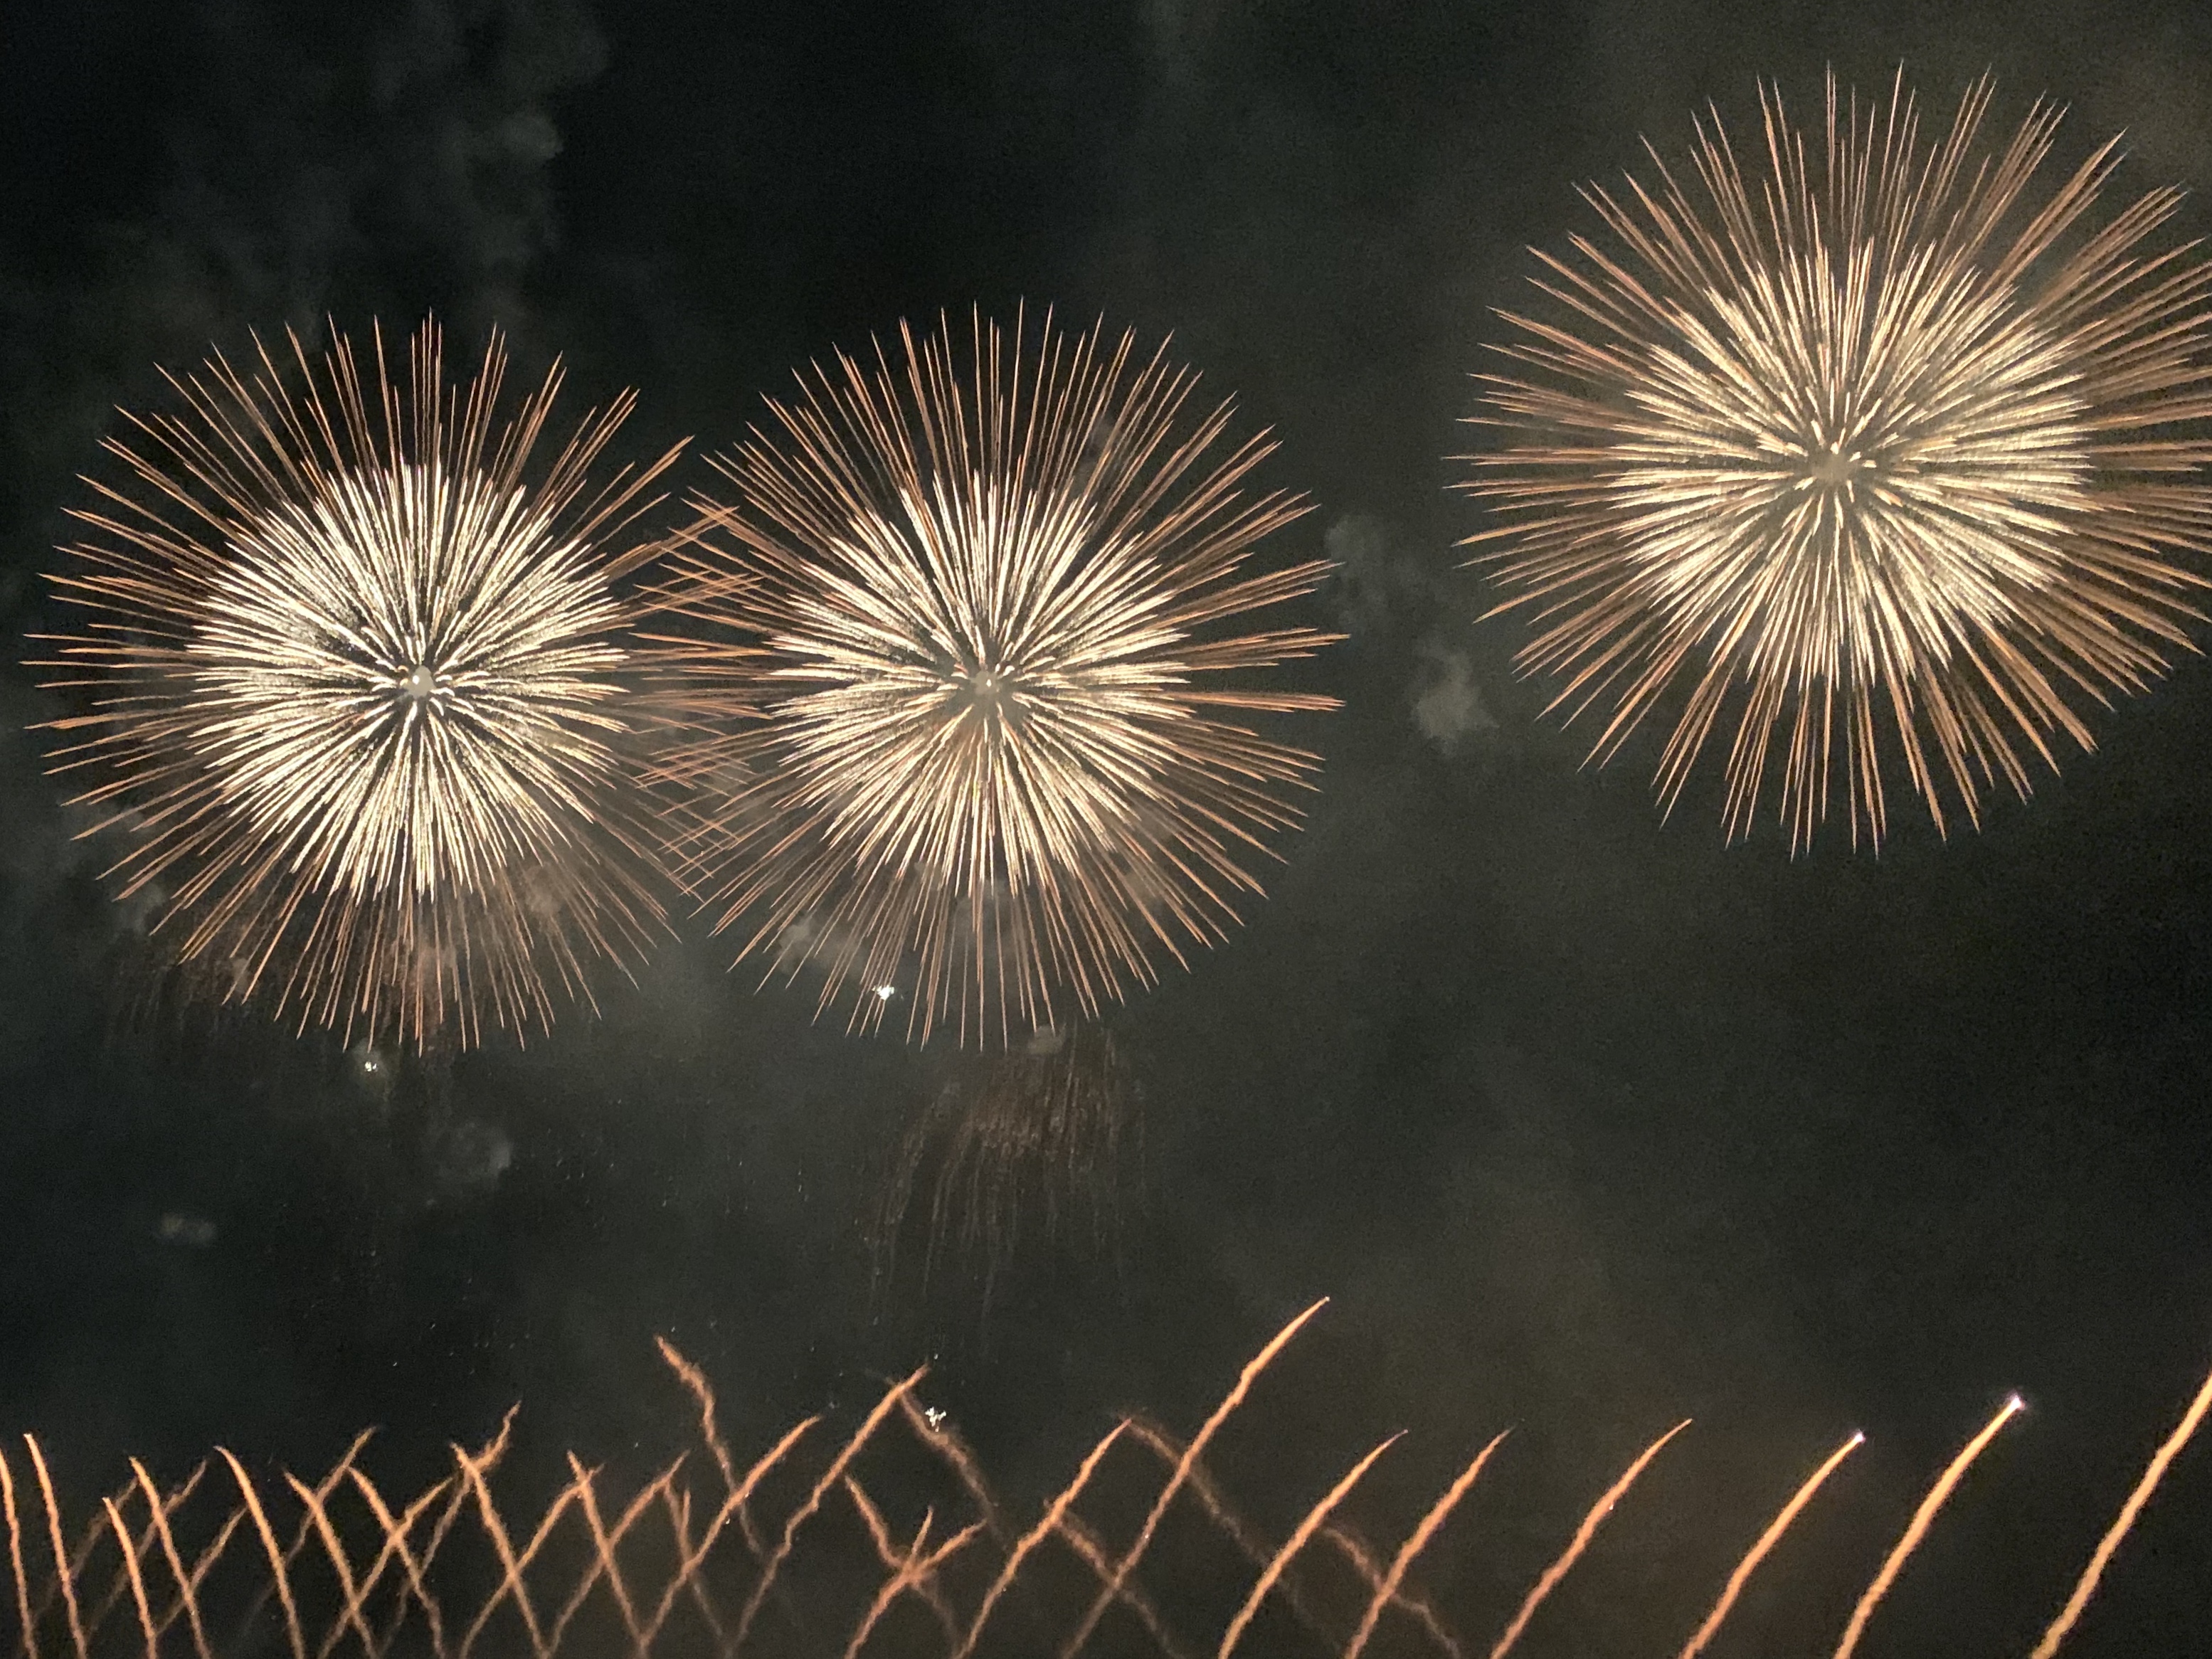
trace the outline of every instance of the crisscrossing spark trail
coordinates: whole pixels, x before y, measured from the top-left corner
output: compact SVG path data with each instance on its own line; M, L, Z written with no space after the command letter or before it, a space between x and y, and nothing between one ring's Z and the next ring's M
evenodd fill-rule
M770 975L823 969L822 1007L848 997L855 1029L903 1014L912 1039L949 1023L962 1042L1001 1045L1057 1022L1055 998L1071 994L1084 1013L1156 975L1155 958L1223 938L1239 896L1258 891L1246 864L1298 817L1278 787L1304 782L1316 762L1233 718L1333 707L1334 699L1254 684L1252 675L1316 650L1330 637L1298 625L1237 634L1222 625L1312 590L1327 564L1252 570L1255 545L1306 510L1297 498L1240 488L1273 446L1263 436L1223 447L1231 410L1188 415L1194 375L1091 331L1071 337L1047 320L1034 347L975 319L971 343L957 349L949 324L925 340L902 326L899 350L801 377L801 394L717 465L736 492L729 503L702 498L688 561L664 601L706 629L667 647L709 685L727 687L727 716L672 769L701 800L683 860L707 903Z
M57 587L92 617L85 633L58 637L58 685L78 689L90 711L54 723L82 737L56 757L130 840L114 870L127 891L152 890L181 957L229 961L240 992L263 990L294 1023L475 1042L485 1021L520 1032L550 1021L557 998L584 994L590 959L634 957L662 925L624 760L629 605L611 584L644 556L607 556L601 546L639 507L638 494L672 459L592 483L590 471L632 402L586 418L540 478L528 469L559 386L558 368L503 422L496 414L506 359L496 337L465 390L445 383L438 332L428 325L413 339L404 395L386 373L380 333L370 380L341 336L318 372L295 337L289 371L263 347L250 380L219 356L177 385L182 411L133 418L143 443L110 442L132 477L79 517L89 531Z
M1901 76L1887 103L1863 107L1828 83L1824 162L1815 169L1777 93L1763 92L1765 167L1748 178L1717 116L1698 126L1692 156L1699 198L1652 151L1656 183L1585 190L1613 244L1578 235L1535 282L1561 309L1552 319L1508 314L1522 337L1501 349L1533 374L1486 376L1484 424L1510 434L1503 448L1474 457L1468 489L1499 512L1478 556L1539 627L1518 662L1563 682L1553 706L1602 720L1592 758L1607 761L1662 706L1673 714L1656 778L1670 811L1709 743L1726 744L1726 830L1741 836L1763 808L1769 767L1780 751L1779 814L1801 848L1825 819L1840 769L1855 839L1886 833L1882 755L1893 750L1941 830L1955 807L1978 824L1984 790L2000 783L2022 795L2068 744L2093 746L2083 706L2144 688L2188 641L2212 534L2207 302L2212 271L2186 247L2149 252L2145 241L2177 211L2179 191L2156 190L2098 223L2093 210L2119 161L2114 139L2045 195L2034 193L2061 112L2040 104L1993 154L1978 138L1993 89L1986 77L1967 91L1947 135L1928 144Z

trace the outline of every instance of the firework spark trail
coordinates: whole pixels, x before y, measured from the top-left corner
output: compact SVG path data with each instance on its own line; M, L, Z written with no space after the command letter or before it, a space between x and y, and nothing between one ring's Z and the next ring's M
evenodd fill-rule
M952 1659L969 1659L988 1621L1031 1553L1049 1537L1061 1531L1072 1506L1129 1425L1126 1419L1097 1441L1082 1462L1074 1477L1052 1500L1037 1522L1009 1549L1000 1570L991 1582L967 1633Z
M2030 1659L2051 1659L2073 1628L2096 1589L2107 1566L2174 1458L2194 1435L2212 1405L2212 1376L2209 1376L2179 1424L2154 1455L2139 1481L2100 1542L2062 1610L2034 1650Z
M1331 1491L1310 1510L1279 1550L1270 1559L1228 1628L1218 1648L1218 1659L1229 1659L1258 1613L1259 1609L1295 1558L1376 1461L1404 1435L1401 1430L1377 1445L1342 1476Z
M1261 1575L1233 1620L1203 1650L1237 1651L1265 1598L1278 1595L1328 1650L1355 1659L1387 1601L1419 1618L1437 1650L1456 1655L1458 1642L1402 1580L1503 1441L1491 1440L1423 1517L1388 1567L1332 1517L1394 1437L1340 1477L1277 1550L1259 1548L1198 1455L1312 1310L1269 1343L1189 1445L1129 1419L1111 1428L1018 1540L958 1433L915 1399L919 1373L891 1384L850 1437L809 1461L792 1455L820 1419L799 1422L742 1472L721 1437L706 1378L665 1342L661 1352L695 1404L707 1455L679 1451L615 1509L616 1480L572 1452L565 1485L520 1504L504 1460L514 1443L516 1410L478 1451L452 1446L453 1468L411 1497L389 1501L360 1466L368 1431L312 1483L280 1469L274 1480L249 1475L246 1461L220 1450L164 1492L136 1459L128 1479L76 1519L64 1514L60 1482L35 1436L23 1437L23 1500L10 1459L0 1454L0 1511L14 1582L9 1650L82 1658L125 1648L152 1652L177 1638L198 1659L270 1636L295 1655L392 1651L410 1620L424 1626L399 1645L464 1659L500 1626L538 1655L705 1647L735 1656L756 1636L779 1652L828 1619L851 1632L846 1651L867 1651L901 1597L914 1596L956 1659L977 1652L992 1618L1046 1544L1057 1540L1161 1654L1196 1651L1171 1633L1166 1615L1187 1610L1177 1595L1156 1604L1138 1580L1150 1530L1180 1491L1194 1496L1197 1519L1250 1557ZM1078 1509L1106 1460L1132 1433L1171 1476L1138 1540L1116 1552ZM1310 1546L1332 1536L1374 1595L1358 1632L1340 1650L1295 1594L1291 1565ZM2209 1380L2151 1460L2082 1580L2091 1586L2212 1405ZM1591 1510L1516 1621L1555 1591L1607 1516L1682 1425L1646 1449ZM1884 1567L1889 1581L1968 1467L2019 1406L2010 1402L1951 1463ZM872 1543L876 1578L800 1570L799 1540L810 1536L831 1561L855 1540L848 1525L825 1524L840 1496ZM883 1431L896 1418L945 1478L888 1510L868 1492L876 1468L912 1479L912 1446ZM1802 1485L1731 1580L1731 1595L1857 1443L1855 1436ZM772 1553L731 1523L750 1498L787 1504ZM772 1594L794 1622L781 1646L751 1618ZM986 1539L996 1540L997 1571L947 1571ZM2080 1587L2036 1656L2050 1659L2086 1598ZM1042 1616L1063 1610L1056 1590L1030 1576ZM671 1627L671 1612L686 1598L697 1611L692 1628ZM1097 1607L1062 1652L1082 1650L1095 1631ZM747 1595L747 1622L724 1614L722 1595ZM684 1475L704 1466L710 1490L696 1493ZM695 1527L695 1496L713 1512Z
M1334 699L1255 686L1251 677L1316 651L1332 637L1300 626L1226 635L1222 626L1310 592L1328 571L1321 560L1255 572L1255 544L1308 510L1297 497L1241 488L1274 446L1264 435L1229 445L1229 406L1191 416L1192 374L1092 331L1069 337L1048 318L1035 345L975 319L971 349L957 348L949 325L923 340L902 325L902 350L801 377L801 394L716 465L737 493L729 504L706 498L662 599L693 631L659 636L672 662L697 675L701 709L721 704L717 732L667 760L665 775L698 791L700 823L680 843L687 878L767 978L822 969L821 1010L849 995L854 1029L879 1026L901 993L910 1039L949 1024L963 1042L998 1045L1054 1025L1069 994L1085 1016L1236 924L1239 899L1259 890L1246 865L1299 817L1279 791L1306 784L1316 762L1238 723L1248 716L1331 708Z
M653 551L605 552L676 453L593 480L594 464L635 404L629 393L581 421L547 468L532 467L562 380L559 367L502 417L503 346L495 334L465 389L446 382L439 331L427 323L411 342L404 390L388 372L380 330L368 374L341 335L318 369L295 336L287 364L260 343L246 374L219 356L173 385L182 410L131 418L138 435L107 443L131 477L101 484L58 592L89 613L84 632L57 636L54 686L79 691L91 708L52 724L77 738L55 755L55 769L91 781L80 797L128 841L110 873L129 894L153 894L179 958L230 964L235 995L264 993L289 1022L473 1044L486 1023L520 1033L550 1024L557 1000L589 996L587 963L635 959L663 928L625 750L636 723L623 635L637 608L614 589Z
M1479 1478L1510 1431L1502 1431L1480 1450L1423 1517L1394 1558L1387 1573L1376 1582L1362 1620L1340 1659L1358 1659L1388 1607L1396 1598L1408 1571ZM1457 1646L1445 1639L1447 1651L1457 1659ZM1431 1625L1431 1633L1442 1638L1442 1632Z
M1433 1607L1419 1592L1396 1588L1427 1540L1420 1528L1388 1569L1355 1529L1325 1518L1318 1534L1372 1591L1390 1584L1388 1599L1422 1626L1427 1636L1451 1659L1458 1659L1461 1650ZM1202 1460L1190 1464L1187 1491L1205 1518L1256 1568L1264 1571L1276 1553L1247 1517L1238 1512ZM1139 1416L1126 1421L1133 1442L1171 1468L1182 1466L1186 1443L1155 1423ZM1297 1618L1311 1630L1321 1630L1323 1622L1297 1578L1283 1583L1285 1601ZM1431 1534L1465 1487L1457 1483L1422 1524ZM1350 1650L1340 1659L1354 1659Z
M2007 1401L1978 1433L1961 1449L1924 1498L1908 1526L1855 1608L1833 1659L1850 1659L1871 1616L1896 1581L1905 1564L1923 1538L1936 1517L1966 1472L2014 1414L2025 1408L2022 1401L2015 1395Z
M1242 1370L1237 1382L1185 1447L1183 1454L1155 1498L1134 1540L1115 1562L1076 1629L1060 1650L1060 1659L1071 1659L1085 1644L1108 1607L1121 1594L1133 1570L1152 1542L1162 1521L1177 1495L1184 1489L1210 1441L1245 1400L1256 1380L1295 1336L1328 1303L1326 1298L1317 1301L1283 1327Z
M1926 145L1901 74L1886 107L1827 94L1825 167L1815 170L1776 92L1762 91L1766 167L1748 179L1717 117L1698 125L1692 157L1702 201L1651 151L1657 182L1583 191L1617 248L1581 235L1535 279L1565 320L1504 313L1525 337L1500 349L1534 375L1485 375L1487 425L1512 434L1502 451L1474 457L1467 490L1498 507L1503 522L1469 539L1539 630L1517 659L1523 670L1561 677L1552 707L1601 720L1591 758L1607 762L1662 704L1679 710L1662 750L1656 786L1670 811L1709 743L1726 745L1726 830L1747 831L1781 744L1780 816L1801 848L1825 818L1839 762L1854 838L1886 833L1881 753L1893 746L1941 830L1948 793L1978 824L1984 788L2031 789L2031 763L2056 767L2061 744L2093 745L2081 706L2142 689L2188 641L2212 539L2212 492L2197 474L2211 458L2210 265L2142 244L2177 212L2179 191L2155 190L2097 226L2091 213L2120 160L2113 140L2039 202L2030 188L2052 148L2061 112L2040 103L1993 157L1977 141L1993 85L1977 82L1942 140Z
M1855 1432L1814 1471L1764 1531L1732 1573L1710 1615L1683 1649L1679 1659L1695 1659L1716 1634L1753 1574L1841 1463L1864 1442L1864 1434Z
M1544 1571L1512 1621L1492 1650L1489 1659L1503 1659L1514 1647L1540 1606L1580 1559L1602 1522L1660 1451L1691 1424L1686 1419L1666 1431L1644 1449L1591 1507L1565 1552Z

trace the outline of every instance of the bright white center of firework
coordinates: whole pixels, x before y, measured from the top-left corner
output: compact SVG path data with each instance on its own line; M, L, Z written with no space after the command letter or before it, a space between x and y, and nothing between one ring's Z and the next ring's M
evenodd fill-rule
M1809 471L1810 480L1818 484L1832 488L1850 483L1856 474L1869 464L1856 454L1839 450L1832 450L1815 457Z
M888 1003L896 995L896 988L895 985L886 983L878 985L874 988L874 994L879 1002Z
M282 501L237 533L190 645L198 695L210 708L203 741L227 803L268 846L313 847L317 881L380 900L498 885L503 904L531 903L522 877L568 843L545 802L574 800L579 783L597 784L613 763L586 722L604 676L621 654L600 640L616 615L601 582L562 542L526 492L501 477L448 471L441 463L326 474L304 499Z
M1960 634L2004 624L2024 593L2051 586L2063 568L2063 527L2082 510L2094 482L2090 436L2063 351L2008 295L1964 286L1939 305L1918 265L1856 259L1835 265L1795 253L1777 258L1736 289L1704 294L1685 347L1660 356L1628 395L1637 411L1623 426L1625 464L1611 481L1634 559L1685 633L1707 637L1715 611L1747 593L1806 639L1805 673L1823 678L1838 661L1944 660Z
M962 678L967 694L979 703L996 706L1012 687L1008 677L998 669L985 667L964 674Z

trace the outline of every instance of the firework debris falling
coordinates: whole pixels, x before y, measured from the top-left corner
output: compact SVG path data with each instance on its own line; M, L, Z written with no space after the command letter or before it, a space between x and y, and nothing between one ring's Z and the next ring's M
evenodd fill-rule
M1245 718L1334 708L1334 699L1269 687L1263 672L1316 652L1333 637L1297 624L1237 634L1223 627L1310 592L1328 568L1321 560L1256 569L1256 546L1306 510L1297 497L1243 487L1274 446L1264 434L1231 443L1228 404L1193 415L1194 374L1094 330L1071 337L1048 319L1034 343L975 318L969 342L901 330L900 349L801 376L801 394L717 464L734 494L727 503L704 497L665 601L693 631L663 641L673 660L728 695L719 728L671 762L666 775L697 792L700 823L681 848L686 878L767 977L822 971L821 1007L845 1001L855 1030L902 1020L913 1041L948 1025L963 1044L1008 1045L1154 980L1160 960L1223 939L1257 884L1248 866L1299 816L1280 792L1308 780L1315 758L1251 730Z
M980 1280L979 1308L988 1314L994 1288L1025 1244L1062 1245L1091 1256L1110 1256L1119 1249L1125 1203L1141 1201L1144 1118L1139 1085L1110 1031L1086 1024L1070 1030L1042 1030L1013 1050L964 1055L902 1138L887 1171L872 1231L876 1300L897 1289L902 1239L918 1221L921 1248L919 1289L926 1291L939 1269L957 1264Z
M319 373L295 336L287 362L262 345L244 374L219 356L174 385L182 410L131 417L136 433L107 444L126 476L101 483L57 589L87 614L82 632L49 638L51 685L75 692L82 711L52 723L72 739L54 757L123 847L111 871L125 897L149 900L178 958L219 964L230 996L264 999L288 1023L454 1046L475 1043L487 1024L521 1034L550 1023L561 1002L589 995L586 969L598 958L632 961L665 927L631 775L624 633L634 610L617 588L650 550L607 551L675 455L593 478L594 464L635 404L630 393L581 420L549 467L532 467L561 383L560 367L502 416L503 347L496 335L465 388L446 382L438 328L427 323L412 339L404 389L387 371L380 331L368 371L336 332Z
M1518 662L1562 681L1553 706L1602 720L1591 756L1605 762L1662 705L1671 716L1656 784L1671 810L1710 742L1726 746L1726 829L1741 836L1759 813L1780 740L1780 816L1801 848L1825 819L1840 763L1853 833L1880 845L1888 818L1881 762L1893 749L1941 830L1956 808L1978 824L1985 789L2030 790L2033 768L2094 742L2085 708L2142 689L2187 642L2212 537L2212 492L2197 472L2211 458L2210 267L2189 251L2147 246L2178 209L2179 191L2156 189L2109 217L2094 211L2120 159L2113 139L2047 193L2036 189L2061 113L2042 103L1994 154L1978 142L1993 88L1985 77L1966 94L1948 134L1930 146L1900 76L1886 106L1827 94L1824 162L1816 171L1777 93L1763 93L1765 167L1749 179L1716 113L1692 151L1700 198L1652 152L1657 183L1584 191L1616 246L1579 236L1535 281L1560 309L1554 318L1508 315L1523 337L1504 349L1531 378L1484 375L1488 410L1474 422L1510 433L1504 448L1475 457L1468 490L1499 511L1479 556L1538 628Z

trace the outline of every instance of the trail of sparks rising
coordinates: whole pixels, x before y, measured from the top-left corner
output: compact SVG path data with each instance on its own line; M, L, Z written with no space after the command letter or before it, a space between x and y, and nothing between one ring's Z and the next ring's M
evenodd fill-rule
M1516 1646L1540 1607L1584 1553L1603 1522L1666 1445L1691 1425L1686 1418L1653 1441L1589 1509L1567 1547L1539 1578L1512 1620L1491 1652L1490 1659L1504 1659Z
M2212 1404L2212 1376L2209 1376L2179 1423L2151 1458L2138 1482L2100 1543L2066 1602L2031 1655L2029 1659L2053 1659L2095 1592L2113 1557L2173 1461L2198 1429Z
M634 404L629 395L583 420L541 478L526 476L560 385L560 368L501 419L505 353L496 336L465 389L446 384L438 330L427 323L412 340L404 393L387 373L380 331L370 379L341 335L318 372L295 337L287 366L258 343L250 380L219 356L180 381L181 411L131 417L139 437L107 444L132 477L100 491L58 591L90 614L83 632L55 637L54 686L76 689L90 709L52 724L80 737L56 755L56 769L91 781L78 800L99 806L128 845L111 872L125 894L150 893L179 959L228 963L238 995L263 994L289 1023L471 1045L489 1023L520 1033L550 1024L558 1000L588 996L587 963L635 958L664 924L629 796L623 633L633 613L611 585L646 556L602 552L676 453L594 483L592 466Z
M1410 1569L1480 1477L1510 1431L1501 1431L1487 1443L1431 1506L1395 1554L1387 1572L1376 1583L1361 1622L1342 1652L1341 1659L1358 1659L1381 1621L1382 1615L1395 1601Z
M1187 418L1194 375L1092 331L1071 338L1048 319L1034 350L976 318L971 346L956 346L949 325L923 340L902 325L900 351L801 377L802 394L717 465L736 492L732 504L702 498L687 562L661 598L705 635L663 640L672 661L698 674L702 708L726 692L718 730L672 762L667 775L698 791L700 823L681 846L686 878L768 977L822 970L821 1010L849 999L851 1027L871 1030L902 1012L912 1041L949 1024L961 1042L1001 1046L1059 1023L1069 993L1085 1017L1235 925L1239 898L1259 891L1247 864L1299 817L1279 788L1306 782L1316 760L1250 731L1237 716L1334 708L1334 699L1251 686L1249 677L1320 649L1332 637L1300 626L1224 635L1220 625L1311 591L1326 562L1253 571L1255 544L1307 510L1297 497L1239 488L1274 446L1262 434L1221 453L1231 409Z
M1708 1645L1732 1609L1751 1577L1830 1477L1864 1441L1863 1434L1855 1432L1823 1462L1801 1486L1744 1556L1727 1582L1722 1594L1705 1620L1684 1647L1679 1659L1695 1659Z
M1948 830L1948 795L1978 825L1985 788L2030 792L2033 763L2056 768L2063 745L2094 746L2082 706L2143 689L2188 642L2212 538L2212 494L2197 472L2212 457L2208 266L2185 248L2152 252L2143 243L2176 213L2181 191L2154 190L2098 225L2091 213L2119 161L2114 139L2040 201L2030 194L2062 113L2041 103L1993 157L1976 143L1994 88L1986 77L1966 93L1947 137L1927 146L1901 76L1886 107L1827 95L1825 167L1816 173L1777 93L1762 92L1766 167L1748 179L1716 113L1692 151L1702 202L1651 152L1658 182L1583 191L1618 247L1581 236L1535 280L1565 320L1505 314L1524 337L1500 349L1534 375L1485 375L1487 425L1513 434L1464 485L1502 515L1469 544L1539 628L1518 663L1563 682L1551 707L1602 720L1591 758L1607 762L1659 708L1679 709L1658 761L1657 790L1670 812L1709 743L1726 745L1724 825L1733 839L1759 816L1780 740L1780 817L1801 849L1825 820L1839 762L1854 842L1886 834L1882 755L1893 747L1940 830Z
M1850 1659L1871 1618L1963 1476L2014 1414L2025 1408L2019 1396L2010 1396L1978 1434L1963 1447L1929 1492L1856 1607L1832 1659Z

